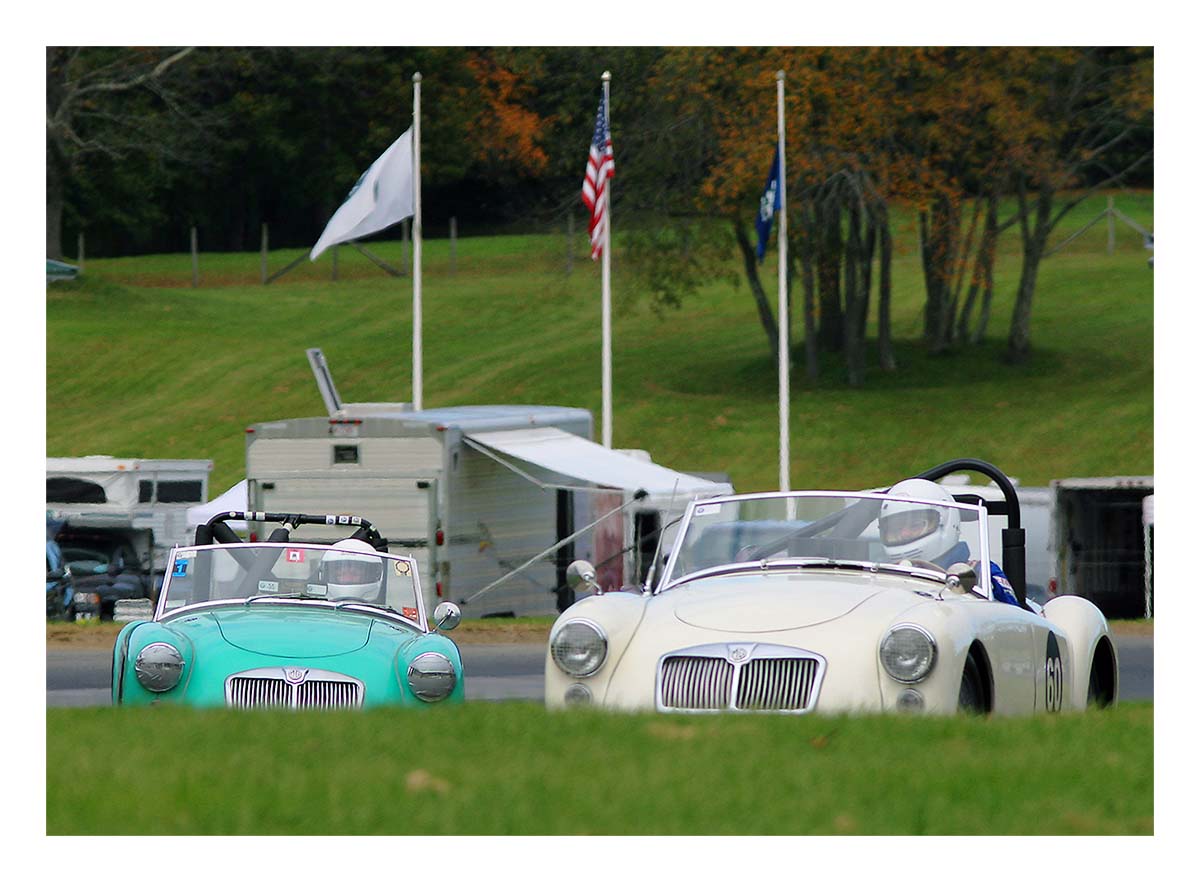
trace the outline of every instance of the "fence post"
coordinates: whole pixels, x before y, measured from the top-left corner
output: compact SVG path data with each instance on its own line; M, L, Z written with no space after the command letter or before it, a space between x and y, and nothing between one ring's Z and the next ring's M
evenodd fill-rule
M1115 248L1115 223L1114 200L1111 194L1107 197L1107 208L1106 212L1107 218L1107 230L1108 234L1107 243L1107 254L1110 255L1114 254Z
M198 237L197 228L193 225L190 232L191 246L192 270L192 288L198 287L199 278L198 259Z
M83 272L84 268L85 253L84 249L85 241L83 232L79 231L77 238L77 260L79 272Z
M332 249L332 280L336 281L338 278L338 254L340 246L334 245Z
M260 266L260 274L262 284L267 284L268 272L268 225L264 222L261 226L261 243Z
M450 217L450 271L453 276L456 272L456 256L457 226L456 217Z
M572 274L574 253L573 245L575 236L574 229L574 212L568 208L567 217L567 235L566 268L566 272L568 276Z

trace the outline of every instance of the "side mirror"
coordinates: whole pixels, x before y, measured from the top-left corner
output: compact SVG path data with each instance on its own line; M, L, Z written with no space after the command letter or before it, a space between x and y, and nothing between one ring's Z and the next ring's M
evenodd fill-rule
M116 601L114 607L114 622L150 621L153 617L153 609L152 602L146 598L139 599L124 599Z
M956 593L963 594L969 593L978 585L978 577L973 567L966 563L955 563L948 568L946 582L948 587Z
M454 629L460 623L462 615L459 606L449 601L443 601L437 605L434 611L434 622L436 630L449 631Z
M597 594L601 593L597 580L594 566L586 560L576 560L569 565L565 574L568 587L576 591L579 586L585 584Z

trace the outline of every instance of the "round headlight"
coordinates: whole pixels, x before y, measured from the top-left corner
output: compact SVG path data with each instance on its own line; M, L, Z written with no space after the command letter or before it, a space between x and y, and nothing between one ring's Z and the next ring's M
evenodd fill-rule
M153 692L164 692L176 687L181 677L184 663L180 652L172 645L160 641L148 645L139 652L134 663L134 669L137 680L146 689Z
M885 637L880 646L880 658L884 668L893 679L905 683L913 683L924 679L933 668L936 658L936 644L933 638L927 631L914 625L901 625L892 629Z
M427 702L440 701L452 693L457 681L457 673L453 664L446 656L435 652L428 652L420 655L412 661L407 670L407 680L412 691L420 699Z
M598 625L586 620L573 620L562 626L552 638L550 646L552 657L559 668L569 675L582 678L594 674L604 662L607 654L607 639Z

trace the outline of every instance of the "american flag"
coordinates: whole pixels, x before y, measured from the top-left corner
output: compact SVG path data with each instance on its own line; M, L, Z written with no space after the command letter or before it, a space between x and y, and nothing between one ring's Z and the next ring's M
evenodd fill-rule
M605 210L607 199L606 180L613 177L614 165L612 143L608 122L605 99L602 94L597 115L582 191L583 202L590 209L589 232L592 249L591 254L593 260L598 259L602 250L605 225Z

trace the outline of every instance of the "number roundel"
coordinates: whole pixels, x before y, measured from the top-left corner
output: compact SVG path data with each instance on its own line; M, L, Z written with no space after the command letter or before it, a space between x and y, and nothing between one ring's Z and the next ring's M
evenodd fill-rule
M1047 639L1045 666L1045 709L1050 712L1058 712L1062 709L1064 694L1064 676L1062 659L1057 640L1054 634L1050 632Z

